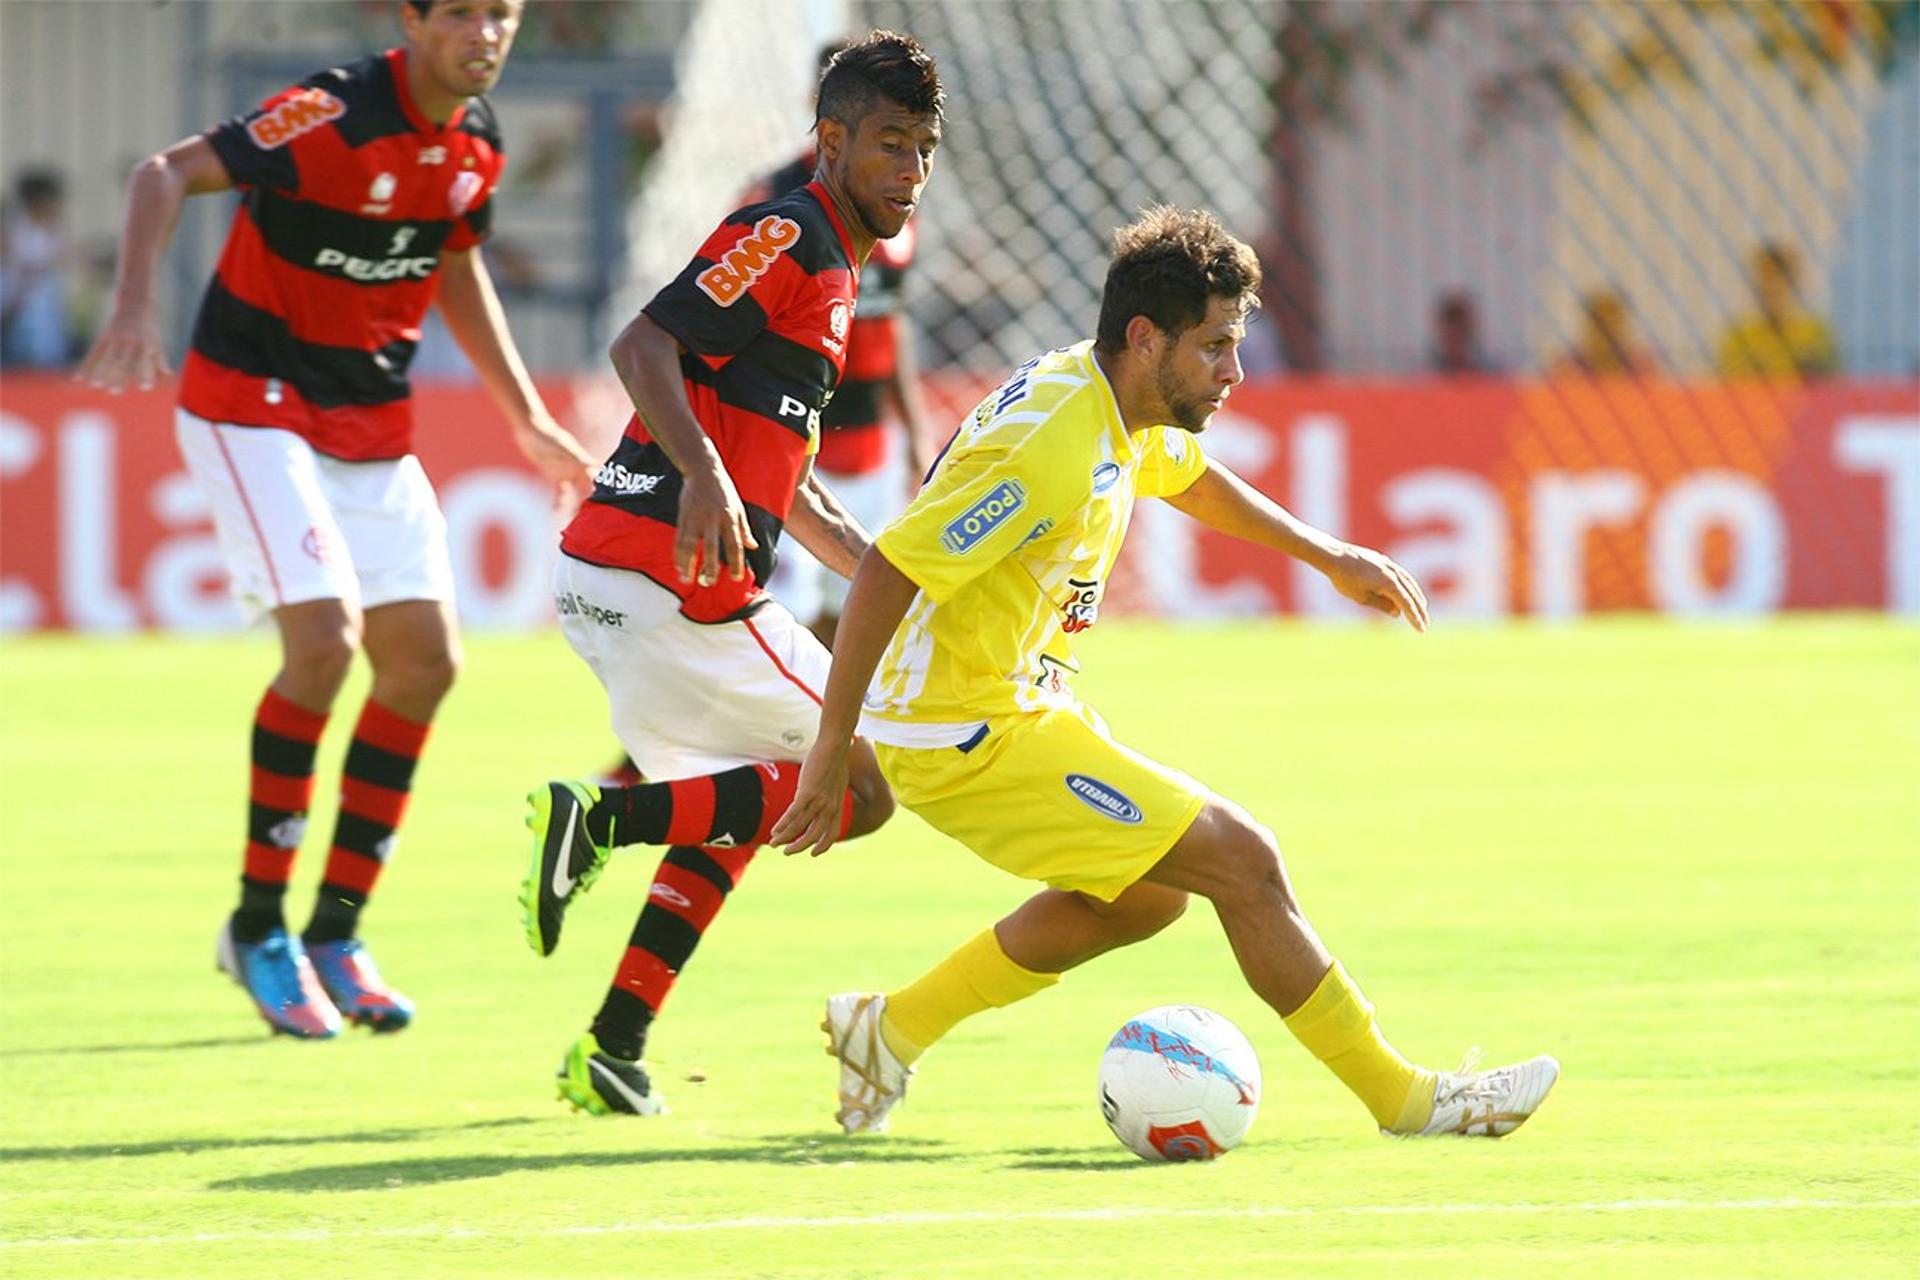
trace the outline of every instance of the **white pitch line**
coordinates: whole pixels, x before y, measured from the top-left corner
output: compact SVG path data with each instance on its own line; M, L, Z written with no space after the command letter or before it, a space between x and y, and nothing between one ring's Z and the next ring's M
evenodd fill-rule
M479 1240L784 1230L815 1230L1021 1222L1065 1223L1181 1219L1311 1219L1315 1218L1504 1215L1841 1211L1872 1212L1920 1208L1920 1198L1848 1200L1791 1198L1732 1200L1633 1199L1609 1201L1322 1206L1258 1206L1172 1209L1153 1206L1001 1213L986 1211L906 1213L853 1216L744 1217L703 1221L643 1222L520 1228L469 1228L430 1226L358 1230L329 1229L107 1237L47 1237L0 1240L0 1249L100 1247L143 1247L236 1243L314 1242L384 1239Z

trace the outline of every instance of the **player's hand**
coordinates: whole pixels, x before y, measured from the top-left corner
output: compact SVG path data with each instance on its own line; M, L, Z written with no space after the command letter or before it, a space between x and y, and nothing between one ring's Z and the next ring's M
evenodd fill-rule
M838 840L843 814L843 801L849 782L848 749L846 743L837 747L818 739L803 763L794 799L770 832L771 843L784 846L785 854L791 855L809 848L815 858L826 851Z
M1326 571L1330 581L1342 594L1360 604L1392 616L1403 617L1417 632L1425 632L1428 622L1427 601L1414 576L1382 553L1349 543Z
M116 307L73 375L75 379L117 395L130 384L143 391L151 389L157 380L170 375L158 327L149 307L125 312Z
M702 586L712 586L724 570L736 582L747 576L746 551L759 547L746 520L745 509L729 477L723 469L710 476L687 475L681 495L674 551L676 569L683 584L697 581Z
M515 444L528 460L558 491L560 507L570 508L578 498L591 490L596 465L591 455L552 416L540 413L514 428Z

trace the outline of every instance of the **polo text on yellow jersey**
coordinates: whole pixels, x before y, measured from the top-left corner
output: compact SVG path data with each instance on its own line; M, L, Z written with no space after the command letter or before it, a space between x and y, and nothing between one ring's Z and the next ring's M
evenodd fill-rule
M1069 677L1078 670L1071 637L1093 626L1137 497L1182 493L1203 473L1207 461L1191 433L1161 425L1129 433L1088 341L1029 360L967 417L916 500L876 540L883 555L920 588L868 689L861 731L880 742L919 747L958 745L995 717L1073 706Z

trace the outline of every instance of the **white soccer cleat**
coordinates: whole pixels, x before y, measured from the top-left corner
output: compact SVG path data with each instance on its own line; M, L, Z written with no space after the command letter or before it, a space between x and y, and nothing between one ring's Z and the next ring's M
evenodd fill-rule
M1559 1077L1560 1065L1553 1057L1544 1055L1516 1064L1485 1071L1473 1071L1480 1052L1476 1049L1469 1054L1457 1073L1438 1073L1432 1116L1423 1128L1406 1136L1468 1136L1501 1137L1519 1128L1542 1103Z
M839 1109L835 1117L847 1134L886 1131L889 1112L904 1096L912 1070L901 1063L885 1043L880 1027L886 997L875 993L846 993L830 997L821 1027L829 1039L828 1054L840 1059Z

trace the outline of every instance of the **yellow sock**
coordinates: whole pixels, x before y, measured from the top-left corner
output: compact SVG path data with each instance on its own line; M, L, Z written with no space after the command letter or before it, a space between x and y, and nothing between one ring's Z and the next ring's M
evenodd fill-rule
M990 928L965 943L915 982L887 995L880 1029L888 1048L905 1065L910 1065L929 1047L962 1020L991 1007L1001 1007L1031 996L1060 981L1060 974L1037 974L1010 960Z
M1337 960L1308 1000L1284 1021L1291 1033L1365 1103L1379 1125L1398 1132L1422 1127L1430 1117L1436 1076L1411 1064L1386 1042L1376 1026L1373 1007L1363 996Z

